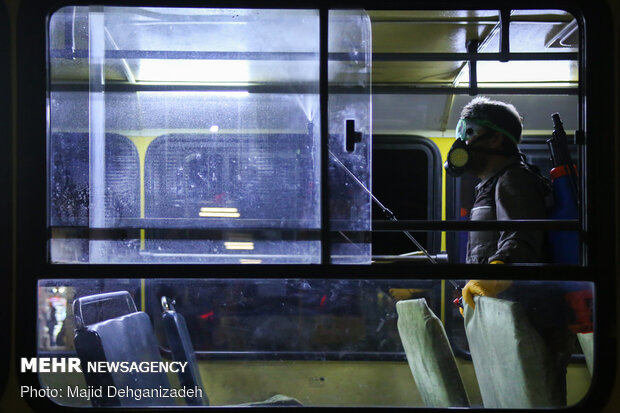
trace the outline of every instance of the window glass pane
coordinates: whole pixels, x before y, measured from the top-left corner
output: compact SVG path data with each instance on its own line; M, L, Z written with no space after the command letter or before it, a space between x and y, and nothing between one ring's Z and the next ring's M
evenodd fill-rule
M330 223L332 232L331 245L332 262L340 264L370 263L370 247L371 211L370 207L372 130L371 121L371 31L370 22L366 12L357 10L338 10L329 12L328 66L329 90L328 110L329 114L329 173Z
M560 10L513 10L511 14L510 35L511 50L515 52L577 52L579 48L579 31L576 19L570 13ZM491 51L495 46L490 42L488 47Z
M373 128L375 135L386 134L420 135L433 142L441 154L442 163L446 162L456 136L455 130L463 109L477 94L513 105L519 113L522 129L519 133L524 139L517 147L546 180L553 181L539 198L543 204L538 213L514 214L515 210L521 210L513 200L505 203L509 208L504 215L475 216L473 220L573 220L569 222L547 222L550 228L534 234L508 228L496 228L485 232L498 238L488 240L487 248L498 249L497 241L505 243L499 235L514 231L517 237L533 235L541 240L534 258L515 258L509 263L568 263L548 252L570 238L571 264L583 263L582 245L577 230L580 224L583 188L583 150L574 144L573 135L582 127L578 93L579 73L579 28L576 20L570 13L560 10L511 10L508 39L510 56L508 62L500 62L501 25L499 11L373 11L369 12L373 30ZM442 205L441 219L451 221L471 221L476 197L476 185L482 181L479 176L469 169L456 179L444 172L442 177L433 177L429 172L429 187L441 187ZM415 223L408 224L417 239L423 246L427 235L441 236L440 258L447 257L448 262L464 262L468 241L472 235L481 234L466 222L461 228L473 228L468 230L437 231L430 229L423 233L416 231ZM546 142L554 132L553 113L559 113L567 138L567 151L572 159L566 162L577 167L570 184L564 188L562 182L570 178L553 176L550 171L558 166ZM477 90L469 90L470 63L459 54L468 52L468 41L477 41L481 60L476 61ZM396 232L397 227L380 224L373 226L373 238L397 236L405 239L406 231ZM418 176L414 177L394 173L394 181L419 180ZM373 182L373 192L382 193L382 184L378 179ZM399 171L398 158L394 155L392 169ZM569 203L571 214L557 212ZM476 151L472 148L467 159L476 159ZM399 261L414 261L413 257L403 257ZM418 247L417 252L423 260L425 255ZM573 198L565 205L565 195Z
M51 261L101 263L316 263L320 262L320 193L319 22L317 10L266 10L91 7L66 7L53 14L50 24L49 211ZM370 186L370 24L364 12L331 12L330 24L334 29L329 48L337 56L329 67L331 83L338 88L356 87L356 93L333 99L330 108L332 194L349 213L340 217L334 208L333 226L348 238L333 242L334 262L369 262L370 198L363 188ZM364 136L352 152L345 151L347 120Z
M546 84L550 86L576 87L578 80L578 65L576 61L567 61L557 60L555 61L538 61L534 62L524 61L501 62L487 61L482 61L477 63L477 78L480 87L495 87L502 85L509 84L514 87L530 87L534 85ZM469 82L469 72L467 64L465 70L463 70L462 75L458 80L458 86L466 86Z
M292 279L232 279L210 280L168 279L124 280L43 280L39 282L38 357L55 357L66 361L78 357L82 369L103 349L99 361L128 363L110 376L100 373L41 371L41 384L64 392L53 401L69 406L114 405L128 406L193 405L229 406L266 400L278 393L284 401L309 406L412 406L559 407L577 403L588 391L593 347L593 287L591 283L531 281L485 281L495 286L495 297L474 297L475 309L465 303L464 317L452 301L460 295L453 285L464 286L465 280L338 280ZM194 351L188 362L196 368L193 385L175 371L164 373L119 371L134 363L152 362L175 370L183 347ZM155 388L175 389L177 397L147 394L160 379ZM79 393L91 385L94 390L110 379L104 395ZM205 393L198 397L180 394L177 390L197 386ZM545 392L521 392L532 383L543 387ZM437 382L444 374L451 377L444 390ZM563 355L555 366L548 354ZM127 388L122 397L106 397ZM96 331L100 340L87 340ZM450 397L437 396L450 389ZM561 395L566 383L566 402ZM442 362L443 368L430 367ZM429 367L421 370L420 362Z

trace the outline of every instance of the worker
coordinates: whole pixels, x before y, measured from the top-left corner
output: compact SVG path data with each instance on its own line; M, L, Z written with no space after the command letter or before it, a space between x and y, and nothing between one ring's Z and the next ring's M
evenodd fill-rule
M479 178L480 182L475 189L475 198L470 214L471 221L485 221L547 218L552 202L550 183L539 172L536 167L529 165L518 147L521 140L522 124L520 115L513 105L479 96L463 107L456 131L456 140L448 155L448 159L445 165L447 172L457 176L466 171ZM469 280L462 291L463 299L471 308L475 309L474 295L505 298L522 304L534 329L539 332L553 355L559 380L565 386L560 390L566 398L565 380L566 366L575 345L576 338L569 329L567 321L570 316L562 288L541 282L513 283L507 280ZM545 234L540 231L509 230L496 230L474 231L469 233L465 262L476 264L497 264L536 263L548 261L548 250Z
M480 97L473 100L463 108L457 128L457 136L446 163L446 169L455 176L467 171L482 180L475 188L475 198L470 217L471 221L484 220L545 219L549 205L550 188L549 184L534 167L526 163L518 148L521 138L522 125L520 116L513 105L497 101L492 101L484 97ZM539 231L476 231L469 234L466 258L466 263L522 263L541 262L545 255L543 234Z

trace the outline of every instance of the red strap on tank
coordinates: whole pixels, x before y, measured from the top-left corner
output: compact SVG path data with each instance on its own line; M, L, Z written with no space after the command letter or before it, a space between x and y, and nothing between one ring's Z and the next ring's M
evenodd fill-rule
M569 170L567 166L568 165L561 165L559 166L554 168L550 171L550 175L553 180L569 174ZM576 165L573 165L573 172L576 176L577 174Z

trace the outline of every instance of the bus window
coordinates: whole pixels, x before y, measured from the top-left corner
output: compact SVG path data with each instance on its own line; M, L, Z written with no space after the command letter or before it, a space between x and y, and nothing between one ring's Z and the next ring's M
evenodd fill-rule
M370 197L365 189L370 187L370 23L364 11L331 11L329 18L330 32L328 77L331 89L328 109L322 116L320 108L319 43L319 14L317 10L171 9L116 7L65 7L51 15L49 30L50 106L49 117L49 224L51 228L50 261L56 263L205 263L228 264L318 263L323 260L321 239L330 236L321 233L322 208L327 207L333 232L329 253L332 263L370 263ZM329 117L329 150L321 154L321 116ZM330 193L321 194L321 174L328 175Z
M47 176L45 195L33 194L33 205L19 205L28 213L47 207L48 250L20 266L19 283L38 281L36 354L79 361L82 368L62 375L42 370L38 376L43 387L70 391L71 397L51 396L53 402L68 407L269 406L563 408L583 401L602 366L593 364L594 348L604 348L594 311L609 295L591 259L587 202L596 192L584 185L595 177L583 133L585 119L583 57L576 17L562 10L381 10L227 9L66 6L48 16L48 128L45 167L35 165L32 175ZM486 127L498 133L483 138L496 143L518 141L520 168L546 184L553 167L563 166L571 180L573 215L474 219L479 187L489 177L455 164L474 153L466 140L482 137ZM484 232L500 237L520 230L536 233L537 260L471 260L471 238ZM523 126L516 135L488 120L462 115L462 109L478 94L518 107ZM548 257L542 234L571 235L571 262L557 262ZM560 136L550 114L561 113L570 160L549 160L548 138ZM187 388L200 390L200 397L188 397ZM497 145L485 153L506 153ZM112 395L96 391L110 384ZM460 176L447 176L460 168L466 171ZM22 244L17 258L26 257Z
M495 11L478 11L466 17L456 12L404 12L408 30L420 34L407 41L383 42L391 34L401 33L404 27L389 26L389 13L384 11L371 12L375 31L374 66L373 113L376 119L375 134L387 131L426 136L438 146L444 163L455 140L455 132L463 107L477 95L514 105L519 112L522 123L522 141L518 147L526 162L534 166L547 181L541 202L545 205L528 217L533 220L556 221L540 223L536 237L542 239L540 252L526 257L516 257L510 263L567 264L584 264L583 239L578 238L583 212L583 197L584 150L577 142L582 120L580 109L577 22L571 14L560 10L512 10L509 14L509 23ZM402 229L400 238L405 239L407 231L424 246L426 235L441 239L440 255L417 250L426 263L436 262L444 257L451 263L477 262L473 256L467 261L467 242L475 227L471 221L476 188L481 179L468 171L456 179L444 171L442 178L434 178L434 185L441 185L444 199L441 220L450 221L450 229L441 231L441 224L420 223L420 227L426 227L427 234L416 231L416 224L378 223L373 228L373 235L377 241L383 237L397 237L396 229ZM550 171L558 166L546 142L553 137L553 113L560 113L566 135L567 151L571 156L572 182L570 213L558 212L562 207L564 193L549 195L563 186L552 182ZM479 32L475 35L455 29L455 22L471 17L476 20ZM562 256L553 249L567 239L571 240L567 248L572 253ZM432 33L440 41L428 44L424 33ZM517 59L507 59L504 55L509 51L522 56ZM516 220L527 220L528 216L513 214ZM421 199L426 193L422 191L416 195ZM500 26L509 29L502 35ZM443 53L444 59L432 53ZM399 74L398 80L390 77ZM378 244L374 251L381 251ZM505 225L521 225L514 222Z
M306 406L350 406L359 397L366 406L429 406L428 383L440 388L435 379L446 372L430 368L418 370L416 357L424 357L428 366L445 357L461 372L451 379L462 381L467 405L508 406L557 407L578 402L588 389L589 376L584 367L592 368L592 326L593 292L591 283L564 282L514 281L500 298L477 297L475 309L465 303L464 318L441 291L449 285L447 280L409 280L410 298L395 298L391 286L402 284L402 280L252 279L157 279L137 280L109 279L95 284L86 279L39 281L38 357L77 358L85 371L92 356L101 350L100 363L159 363L176 366L178 345L193 350L188 362L195 365L200 379L197 383L211 406L228 406L268 399L273 393ZM43 384L54 389L70 387L73 397L58 397L55 402L69 406L153 406L153 401L144 402L153 373L92 371L55 373L44 372L39 376ZM555 362L546 351L547 346L563 357L575 352L567 377L567 395L556 393L563 387L554 385ZM523 369L525 376L511 375L512 394L498 396L489 380L495 370ZM106 379L116 389L128 374L132 374L131 392L120 398L85 392L88 387L97 389ZM150 341L158 352L147 359L118 344L133 340ZM389 372L390 391L384 396L364 394L377 376ZM410 305L422 305L430 318L449 327L437 331L428 318L415 321ZM188 335L174 335L165 319L173 311ZM170 392L184 389L180 374L169 374L166 385ZM456 346L445 354L426 346L443 340ZM517 388L538 382L549 394L523 392ZM149 320L148 329L135 327L131 317ZM101 340L85 340L81 337L89 331L97 331ZM241 380L232 385L233 377L255 377L254 385ZM461 318L462 336L449 326L460 322L452 316ZM506 358L483 357L490 350ZM176 397L175 405L186 405L182 397ZM114 340L107 341L110 327L114 330ZM462 340L469 344L465 350L457 346ZM325 385L319 393L315 387L323 381ZM502 330L492 323L507 323ZM444 311L447 304L454 310ZM505 306L509 311L496 311ZM462 284L465 280L450 280Z

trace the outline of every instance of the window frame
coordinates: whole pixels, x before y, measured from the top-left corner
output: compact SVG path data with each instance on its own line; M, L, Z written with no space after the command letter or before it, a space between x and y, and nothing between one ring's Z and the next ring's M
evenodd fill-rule
M241 278L290 277L292 271L297 277L363 279L381 278L410 279L414 268L416 278L441 280L448 278L513 279L582 280L595 282L595 351L598 355L590 393L578 404L565 410L570 411L600 410L608 400L615 376L615 363L602 363L602 355L616 356L616 329L615 294L617 287L617 199L598 189L599 185L609 184L609 152L615 141L606 124L613 118L613 68L609 61L612 44L612 26L608 6L602 1L572 0L560 3L555 1L533 2L527 0L520 4L514 4L513 8L559 8L569 11L577 18L580 29L580 124L587 137L581 180L583 190L582 231L588 250L582 266L523 267L519 266L485 266L454 264L412 266L398 263L389 266L353 265L329 265L324 255L323 264L270 266L174 265L140 265L50 264L46 245L50 235L46 223L46 109L42 91L47 91L46 56L47 16L56 10L58 5L25 0L20 5L16 33L17 119L16 152L14 158L15 211L3 205L4 216L13 216L14 259L13 272L16 285L14 298L17 310L16 320L36 320L36 289L38 279L107 278ZM16 325L15 357L36 357L36 329L28 321L25 326ZM412 5L411 9L496 9L491 1L476 1L465 6L456 2L445 1L440 3L428 2ZM304 1L295 6L321 9L322 61L326 62L326 18L328 9L335 6L330 3ZM336 7L352 6L370 9L402 9L398 2L340 1ZM60 409L46 398L27 401L36 410ZM37 376L32 374L19 374L19 384L39 388ZM327 207L323 204L323 239L327 240L329 227ZM327 85L322 81L321 110L326 111ZM253 2L233 2L234 7L257 7ZM214 1L209 6L233 7L231 2ZM268 7L290 8L272 1L263 3ZM147 5L170 5L169 1L154 0ZM326 64L322 64L322 79L326 79ZM175 3L176 8L187 4ZM609 191L619 191L612 186ZM327 120L326 112L321 117Z
M14 58L10 52L10 20L8 7L3 3L0 7L0 53L0 101L0 135L4 137L3 142L4 149L0 154L0 181L4 190L12 195L5 196L0 202L0 210L2 214L0 220L0 229L2 233L0 241L5 247L0 250L0 259L2 272L7 275L12 274L12 261L15 246L11 235L14 227L13 214L14 209L12 196L15 187L13 177L14 160L12 156L16 144L14 140L12 118L13 113L11 71ZM9 377L10 358L9 351L5 351L0 357L0 393L4 393ZM14 279L8 275L5 279L6 284L0 293L0 301L11 304ZM10 317L6 325L9 331L13 328L14 320ZM13 348L10 344L3 348L8 349Z

